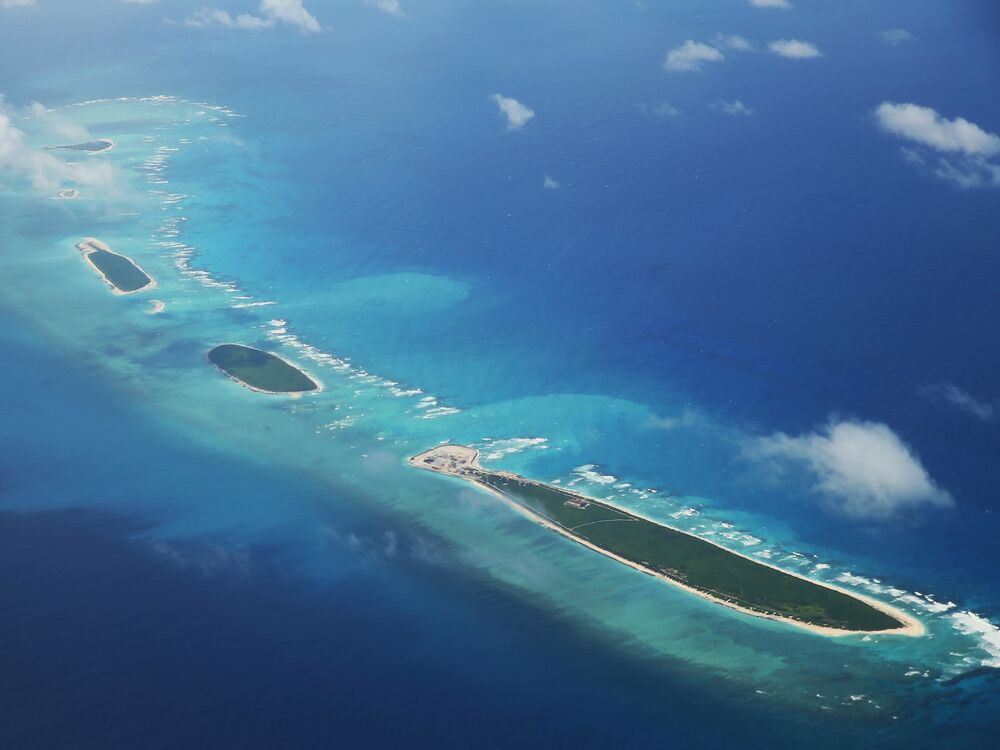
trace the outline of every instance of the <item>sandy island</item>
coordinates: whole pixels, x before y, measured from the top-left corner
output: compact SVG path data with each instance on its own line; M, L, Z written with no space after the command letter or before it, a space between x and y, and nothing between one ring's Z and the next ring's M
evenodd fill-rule
M150 308L146 313L152 315L162 313L165 309L166 303L160 300L154 300L149 300Z
M856 599L900 622L900 627L883 630L851 630L820 626L784 616L764 612L745 607L712 595L596 545L553 522L502 492L483 483L478 476L484 472L538 485L544 485L509 472L488 472L478 463L479 451L468 446L442 445L407 459L410 466L465 480L500 499L515 510L539 524L599 553L646 574L660 579L702 598L753 616L787 623L816 634L833 637L852 635L899 635L913 637L925 635L925 628L919 620L908 613L885 602L760 561L693 534L640 514L631 509L620 508L624 512L720 548L731 554L744 558L754 564L764 566ZM587 502L593 502L613 508L619 507L604 500L599 501L563 488L559 490Z
M109 287L115 295L127 295L150 290L157 286L156 280L146 272L130 257L113 251L106 244L95 238L89 237L82 240L76 246L88 264ZM117 286L93 261L90 256L98 250L113 254L125 259L130 263L150 281L143 286L135 289L125 290Z

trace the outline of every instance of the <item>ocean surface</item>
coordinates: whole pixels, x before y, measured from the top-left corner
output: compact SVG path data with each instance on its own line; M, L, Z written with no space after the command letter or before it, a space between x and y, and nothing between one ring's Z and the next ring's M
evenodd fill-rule
M736 2L528 3L402 2L402 17L361 2L306 2L324 30L304 36L286 23L255 31L185 26L202 2L44 1L0 11L0 105L35 154L46 145L109 137L115 148L98 154L59 153L71 176L104 164L112 179L32 185L21 159L0 172L0 748L437 746L441 747L986 747L1000 729L1000 505L1000 308L1000 188L960 187L919 163L872 119L881 101L913 102L1000 132L1000 16L992 2L799 2L789 11ZM609 499L757 558L894 603L924 621L927 637L823 637L728 610L642 575L547 531L467 485L409 469L404 459L445 440L476 445L486 463ZM879 513L845 512L807 464L770 461L760 448L784 437L801 447L833 424L885 425L949 500ZM323 382L323 393L298 399L263 396L238 387L205 362L207 348L231 340L279 352ZM112 296L73 246L90 235L136 260L158 283L148 294ZM668 49L720 34L745 36L752 47L683 75L663 69ZM784 60L765 46L780 38L811 39L822 56ZM514 96L535 112L523 127L507 127L491 95ZM891 45L878 32L901 27L913 38ZM54 197L72 183L79 198Z

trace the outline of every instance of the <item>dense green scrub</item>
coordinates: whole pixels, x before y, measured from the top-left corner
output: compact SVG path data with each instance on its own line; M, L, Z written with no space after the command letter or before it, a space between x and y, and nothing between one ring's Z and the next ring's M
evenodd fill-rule
M318 389L318 384L300 370L274 355L258 349L236 344L223 344L212 349L207 355L210 362L228 375L254 388L264 391L278 393L293 393L310 391Z
M723 600L758 612L783 616L814 625L846 630L875 631L899 628L902 624L889 615L852 596L756 562L697 537L636 516L615 507L551 486L484 471L478 480L597 547Z
M52 146L46 147L50 150L60 149L76 151L97 152L103 151L109 149L112 145L109 141L103 140L98 140L81 143L66 145Z
M128 258L102 249L96 249L87 254L88 259L99 269L113 286L123 292L132 292L137 291L152 283L152 279Z

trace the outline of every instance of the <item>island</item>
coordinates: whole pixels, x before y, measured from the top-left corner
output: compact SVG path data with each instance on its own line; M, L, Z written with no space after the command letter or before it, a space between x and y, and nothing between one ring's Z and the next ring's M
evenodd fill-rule
M923 624L909 614L884 602L762 563L697 536L608 503L560 487L534 481L512 473L485 469L478 463L478 450L463 445L441 445L408 459L411 466L462 479L488 491L534 521L582 545L644 573L666 581L712 601L755 616L786 622L822 635L875 634L923 635Z
M226 343L213 347L206 355L210 363L227 376L247 388L258 393L300 395L307 392L316 392L322 389L319 382L294 365L275 354L240 344Z
M46 146L44 150L64 150L79 151L91 153L97 153L109 150L115 146L114 141L104 138L91 141L74 144L64 145L56 145Z
M131 258L114 252L105 243L93 238L87 238L75 245L91 267L105 281L115 294L130 294L151 289L156 286L156 282L137 265Z

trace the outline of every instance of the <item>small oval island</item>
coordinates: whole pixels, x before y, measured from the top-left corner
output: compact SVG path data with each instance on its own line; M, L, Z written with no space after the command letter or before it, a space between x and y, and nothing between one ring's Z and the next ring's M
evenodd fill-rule
M207 353L208 361L224 374L253 391L268 394L297 394L320 390L320 384L300 369L278 356L262 350L239 344L226 343L216 346Z
M127 256L113 252L105 243L93 238L87 238L78 244L77 248L89 264L116 294L130 294L156 287L156 282L140 268L136 262Z

